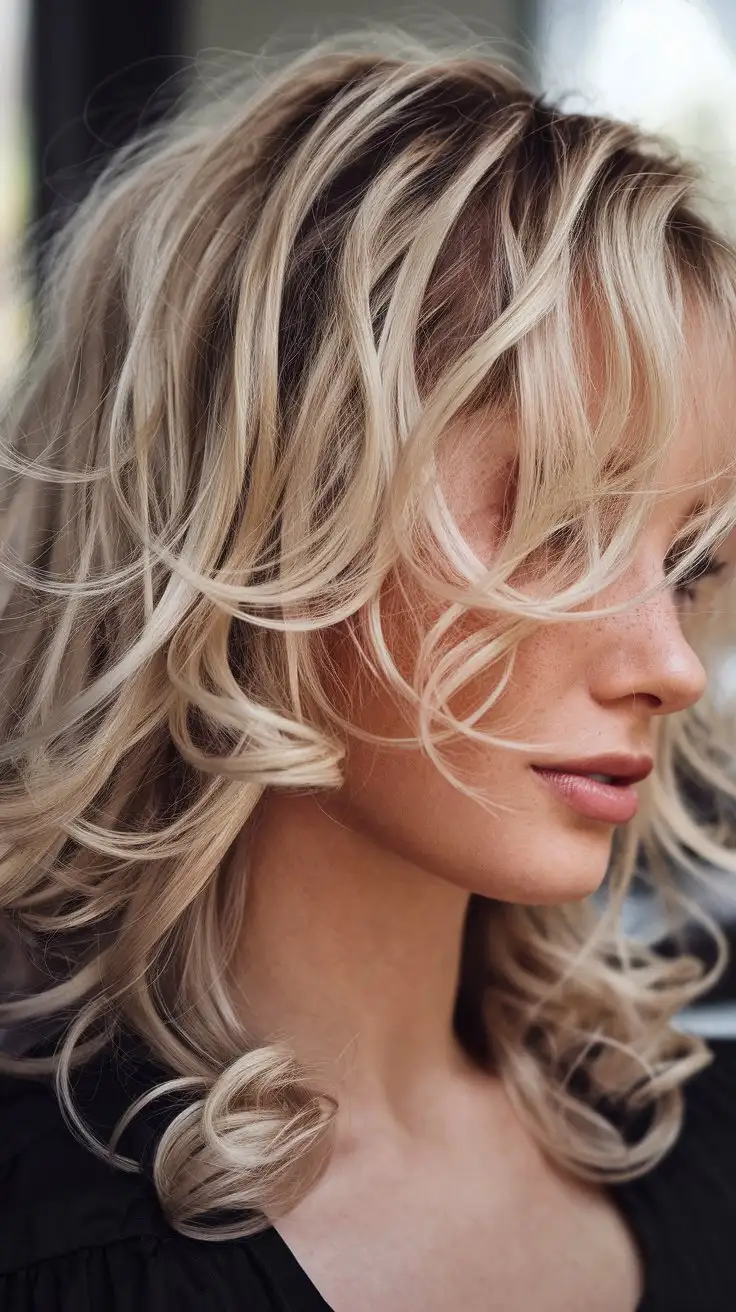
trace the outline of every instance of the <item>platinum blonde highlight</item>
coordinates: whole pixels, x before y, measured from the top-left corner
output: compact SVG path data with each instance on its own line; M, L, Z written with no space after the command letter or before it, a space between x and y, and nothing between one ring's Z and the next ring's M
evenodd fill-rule
M0 1025L54 1023L62 1038L54 1058L5 1058L18 1073L53 1072L68 1116L89 1136L73 1107L72 1068L129 1028L173 1074L154 1093L185 1099L157 1147L155 1179L166 1213L181 1232L208 1237L253 1232L294 1203L326 1164L334 1107L282 1044L256 1045L241 1023L227 976L246 891L231 869L235 844L267 788L338 788L348 720L337 710L326 678L325 634L341 624L415 717L418 743L456 787L476 796L451 768L442 747L461 735L502 751L528 747L478 727L503 690L519 642L539 624L591 618L576 611L623 569L656 495L656 464L678 421L687 313L696 312L728 351L736 328L736 257L698 210L698 176L660 143L617 121L566 114L542 102L489 54L440 49L388 32L323 43L274 71L191 107L119 154L56 241L36 343L1 425L3 564L0 906L39 968L38 982L0 1007ZM707 700L660 731L656 775L641 820L618 836L608 903L537 907L475 902L461 997L521 1115L553 1158L585 1179L628 1179L649 1169L675 1140L681 1122L683 1082L709 1060L703 1041L677 1031L672 1017L707 989L726 964L723 932L708 919L720 956L711 973L686 953L672 960L622 934L620 911L641 853L675 912L689 913L672 880L672 865L734 871L732 718ZM512 416L520 434L509 523L494 561L480 562L456 525L437 478L447 433L462 420L470 443L498 415ZM411 681L399 672L382 630L382 586L398 572L443 608L424 636ZM735 471L716 467L675 578L736 524ZM652 1125L636 1144L626 1144L592 1095L653 1108ZM606 388L593 417L581 348L592 317L600 329ZM483 668L499 673L486 703L459 721L449 701ZM693 625L705 657L729 643L728 609ZM689 808L682 774L712 790L720 815L708 825ZM485 629L453 641L453 625L470 610L489 613ZM517 581L528 567L546 586L531 592ZM568 1076L584 1070L589 1092L573 1094ZM212 1224L223 1209L238 1220Z

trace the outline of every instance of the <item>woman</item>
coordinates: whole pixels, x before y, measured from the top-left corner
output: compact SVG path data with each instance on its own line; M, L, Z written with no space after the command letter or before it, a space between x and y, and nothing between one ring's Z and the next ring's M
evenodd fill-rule
M627 939L620 908L638 868L677 910L676 866L733 870L731 729L706 692L707 674L728 645L736 499L733 452L736 256L700 211L698 176L657 142L616 121L568 114L539 100L494 59L380 34L321 44L267 77L189 108L115 161L55 244L38 341L5 422L1 894L8 928L31 973L0 1011L10 1035L2 1092L0 1304L6 1312L189 1309L387 1312L508 1309L669 1312L733 1308L736 1138L732 1050L678 1030L676 1014L709 988L726 963L723 935L716 967Z

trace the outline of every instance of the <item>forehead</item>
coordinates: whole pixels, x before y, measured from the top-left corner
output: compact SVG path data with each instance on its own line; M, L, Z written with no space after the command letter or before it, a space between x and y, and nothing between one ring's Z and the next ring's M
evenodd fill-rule
M686 346L679 383L681 399L680 417L674 434L662 453L659 484L662 490L697 497L698 490L707 491L709 482L716 501L732 494L736 475L736 359L730 342L726 342L711 329L690 323L686 337Z
M736 509L736 349L724 315L723 332L690 309L686 311L681 350L670 390L678 396L677 422L669 438L663 442L656 470L656 487L667 502L673 496L682 501L685 515L702 500L722 505L725 500L733 498ZM519 450L519 428L514 416L507 410L502 413L484 412L449 427L439 461L444 490L455 511L482 503L487 510L490 500L506 497ZM606 364L604 340L599 323L588 318L582 354L578 355L585 406L593 426L597 425L606 391ZM641 436L644 411L653 398L633 395L629 413L623 417L614 450L625 455L628 450L635 459L641 455ZM663 376L660 380L666 392L669 380Z
M628 341L632 391L626 416L618 415L619 424L606 460L617 464L620 456L636 461L642 454L642 434L652 431L651 424L661 433L661 452L657 467L657 486L664 492L704 489L719 470L726 476L711 483L708 499L720 500L733 492L727 485L736 473L736 333L728 305L711 304L706 310L686 293L681 329L673 318L670 359L660 358L656 365L644 359L642 344ZM586 307L578 321L578 355L585 406L594 427L604 415L616 391L611 392L611 368L616 369L618 335L600 308ZM673 419L677 420L668 436L666 431ZM607 427L601 430L605 445Z

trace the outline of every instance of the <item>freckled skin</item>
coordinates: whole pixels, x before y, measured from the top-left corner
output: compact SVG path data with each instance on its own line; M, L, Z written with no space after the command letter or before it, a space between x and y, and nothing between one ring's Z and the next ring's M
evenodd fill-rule
M333 1060L360 1025L365 1079L373 1086L378 1068L402 1101L421 1069L454 1068L458 1054L450 1033L461 936L470 894L535 905L581 900L600 886L610 859L614 826L576 814L545 786L529 768L540 753L520 754L464 741L453 750L452 767L489 801L486 807L458 792L423 752L381 748L351 737L343 766L345 782L338 791L269 790L242 838L248 847L248 900L236 979L248 1000L244 1010L254 1031L287 1030L304 1058ZM691 705L703 694L707 675L684 633L682 607L670 589L625 614L544 626L520 642L509 686L481 727L505 736L549 745L545 760L585 757L605 752L650 753L661 718ZM694 384L708 373L709 343L699 338L694 345L692 399L659 473L661 494L630 568L598 601L604 604L633 596L661 578L675 531L692 509L706 462L703 449L714 433L728 454L731 417L736 411L736 380L727 368L705 392ZM509 459L516 439L509 427L488 431L488 446L464 447L460 430L443 490L471 547L481 559L494 548L507 495ZM350 697L348 716L359 726L391 738L407 736L406 712L384 688L369 680L343 630L333 630L333 656ZM410 675L418 638L399 587L387 587L383 630L401 672ZM450 705L458 715L487 696L499 673L483 671ZM736 556L733 538L719 557Z
M488 1308L489 1277L499 1306L629 1312L639 1301L640 1275L635 1245L605 1193L553 1171L509 1105L502 1082L465 1052L453 1024L465 919L471 894L533 905L581 900L598 887L609 863L614 827L579 816L550 792L529 768L535 757L463 742L452 761L493 806L484 807L456 791L423 753L382 749L351 738L344 764L344 785L337 791L268 790L243 837L247 879L246 910L231 978L244 1022L253 1036L283 1037L322 1090L336 1095L335 1152L322 1180L280 1224L280 1231L333 1307L401 1312L410 1305L437 1312L453 1300L469 1312ZM559 747L559 758L652 750L662 717L693 704L705 690L706 672L685 638L682 608L670 590L626 614L547 626L521 641L509 687L482 727ZM634 596L661 577L676 528L691 510L696 490L680 487L700 475L704 419L694 400L659 475L663 492L630 568L599 603ZM488 450L477 465L465 455L460 431L445 488L447 500L477 556L490 552L503 523L512 432L488 429ZM406 718L386 689L370 683L342 629L331 632L332 650L357 726L391 737L407 736ZM417 636L399 588L387 586L384 633L402 674L411 673ZM736 382L729 371L719 389L705 388L712 430L726 435L736 407ZM495 671L484 671L450 705L457 715L487 696ZM700 398L705 360L696 352L692 397ZM734 541L718 557L736 556ZM543 1308L538 1291L550 1291Z
M483 726L487 730L549 745L546 752L516 753L465 742L453 747L449 758L496 809L485 810L457 791L422 753L402 753L356 741L349 745L346 786L336 803L341 813L423 867L474 892L518 902L559 902L583 897L599 886L610 856L612 827L574 814L549 792L529 769L534 759L566 759L606 752L652 753L657 718L686 708L700 698L706 686L705 671L683 635L680 604L670 591L624 615L545 626L521 642L509 685ZM619 601L658 579L671 539L673 515L686 514L693 497L688 493L657 509L633 568L600 598L600 604ZM379 689L364 686L358 722L372 731L396 737L409 732L392 699ZM398 594L387 603L385 630L392 651L405 653L398 666L408 676L412 650ZM491 685L487 676L475 678L450 705L458 715L488 695ZM685 433L670 468L672 484L679 482L691 453L691 434ZM353 689L359 673L353 667L345 677Z
M610 856L612 828L567 809L529 770L536 756L463 743L450 758L493 805L485 810L451 787L424 755L392 752L357 742L350 744L346 786L339 803L342 814L434 873L471 891L515 902L545 903L578 899L593 891L603 878ZM696 703L706 689L706 673L684 635L682 602L670 590L627 613L576 623L546 625L520 643L510 684L482 727L509 737L550 744L545 759L572 759L607 752L652 753L659 719ZM664 562L675 532L692 509L705 467L703 426L728 434L736 389L730 374L720 379L720 395L706 417L695 389L674 441L660 468L662 494L630 570L598 599L600 606L623 600L661 579ZM450 452L447 499L476 555L483 559L492 553L506 491L508 456L516 439L506 426L489 434L497 459L471 465L462 462L462 430ZM365 687L358 723L395 737L407 732L391 699L380 689ZM405 606L398 592L388 603L385 630L402 672L408 675L416 641L405 621ZM451 705L456 714L482 701L498 678L498 671L475 679ZM359 674L352 662L344 675L352 688ZM697 342L692 372L697 379L699 355L707 345Z

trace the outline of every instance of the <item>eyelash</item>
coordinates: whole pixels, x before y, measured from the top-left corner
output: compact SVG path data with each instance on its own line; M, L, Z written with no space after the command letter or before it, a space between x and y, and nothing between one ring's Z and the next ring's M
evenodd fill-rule
M694 599L696 585L705 578L718 576L726 567L726 561L719 561L713 554L706 554L697 559L674 586L675 593L690 600ZM678 557L669 556L668 561L671 569L677 562Z
M690 601L694 600L697 584L707 577L715 577L727 568L727 562L720 560L712 553L705 553L695 560L688 570L681 577L678 583L674 585L674 591L677 596ZM552 535L547 545L553 549L562 549L569 544L572 529L568 526ZM676 567L686 548L679 546L672 550L665 560L665 570L667 574Z

